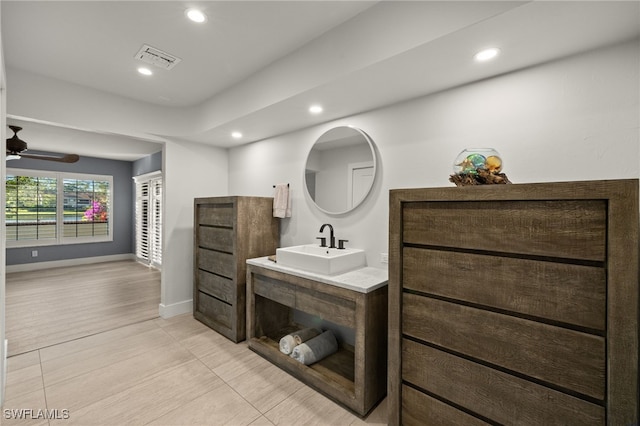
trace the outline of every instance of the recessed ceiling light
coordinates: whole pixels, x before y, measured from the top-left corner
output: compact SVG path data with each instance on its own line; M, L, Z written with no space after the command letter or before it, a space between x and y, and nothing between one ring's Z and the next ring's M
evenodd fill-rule
M323 108L319 105L313 105L309 108L309 112L313 114L318 114L322 112L323 110Z
M500 49L496 48L490 48L481 51L475 54L474 57L477 61L486 61L494 58L500 53Z
M203 23L207 21L207 17L202 11L195 9L189 9L185 11L186 16L192 21L198 23Z
M235 139L239 139L242 138L242 133L235 131L236 132L232 132L231 136Z
M139 67L141 68L138 68L138 72L143 75L148 76L152 75L153 74L151 70L147 68L143 67Z

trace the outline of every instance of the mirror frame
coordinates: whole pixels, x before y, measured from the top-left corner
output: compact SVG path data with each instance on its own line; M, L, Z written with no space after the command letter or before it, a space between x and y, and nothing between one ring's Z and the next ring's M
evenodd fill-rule
M343 126L335 126L323 132L314 142L307 154L303 171L303 179L305 194L309 201L319 210L328 215L344 215L353 211L365 202L371 193L375 184L377 176L377 158L375 146L372 139L362 129L352 126L345 125ZM319 205L314 199L309 192L307 181L307 165L309 162L309 158L315 146L322 137L333 130L344 127L353 130L360 134L366 142L370 150L373 164L373 179L365 194L359 202L343 211L336 212L327 210Z

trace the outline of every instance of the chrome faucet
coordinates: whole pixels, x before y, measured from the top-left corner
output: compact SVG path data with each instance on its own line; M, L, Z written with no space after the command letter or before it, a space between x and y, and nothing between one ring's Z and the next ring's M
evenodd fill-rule
M330 230L330 243L329 248L336 248L335 243L334 230L332 226L332 225L327 223L322 225L319 231L321 234L324 230L324 228L328 226Z

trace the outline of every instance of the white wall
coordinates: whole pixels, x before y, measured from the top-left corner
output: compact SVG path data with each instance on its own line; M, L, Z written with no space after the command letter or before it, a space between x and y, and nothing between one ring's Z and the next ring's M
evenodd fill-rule
M178 135L197 131L201 125L197 120L193 108L172 108L145 103L125 98L95 89L14 68L7 67L7 80L10 87L9 102L11 115L15 117L26 117L44 122L64 124L64 126L103 133L109 133L143 139L148 141L165 142L164 138L154 135Z
M10 99L11 115L29 117L45 122L60 123L74 127L139 138L163 144L164 211L163 236L163 266L162 270L160 316L167 317L192 311L193 262L192 258L193 224L193 197L228 195L227 150L209 146L156 136L160 134L170 135L197 129L201 124L192 109L176 109L153 106L132 100L128 100L96 90L9 68L8 75L12 95Z
M314 242L321 224L328 222L333 223L337 238L349 239L351 247L366 248L368 265L382 267L378 256L388 248L388 190L395 188L454 186L448 180L455 156L466 147L494 147L501 153L504 161L504 171L513 183L630 178L640 178L640 135L639 79L640 40L625 43L589 52L340 120L229 150L229 193L236 195L273 195L272 183L290 182L293 198L293 217L282 220L281 242L283 246ZM379 152L376 184L368 198L355 212L342 216L330 216L315 209L305 195L303 184L304 165L313 141L330 128L339 125L351 125L361 128L371 137Z
M161 279L161 294L160 315L165 318L183 313L192 312L193 280L193 211L194 197L227 196L228 179L227 154L225 150L204 145L178 141L166 143L163 152L163 170L164 182L163 205L163 261Z
M6 372L6 355L7 357L5 342L5 257L6 241L4 235L0 239L0 263L2 269L0 272L0 407L3 403L5 394ZM0 142L0 148L1 152L0 157L0 180L5 183L6 175L6 162L5 158L6 152L6 98L5 71L2 42L0 35ZM5 200L5 185L3 184L0 190L0 199ZM5 212L3 208L0 212L0 223L5 224Z

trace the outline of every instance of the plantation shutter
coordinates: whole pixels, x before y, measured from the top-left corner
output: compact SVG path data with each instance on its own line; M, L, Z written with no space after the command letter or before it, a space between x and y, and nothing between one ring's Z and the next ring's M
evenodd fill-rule
M141 262L159 268L162 263L162 177L156 173L134 177L136 184L136 205L135 209L136 237L136 257Z
M157 267L160 267L162 263L162 179L154 179L151 183L151 201L152 207L149 215L151 218L151 264Z
M139 260L145 263L149 263L149 223L148 219L149 205L149 181L145 182L140 182L136 184L136 209L135 213L136 219L136 255Z

